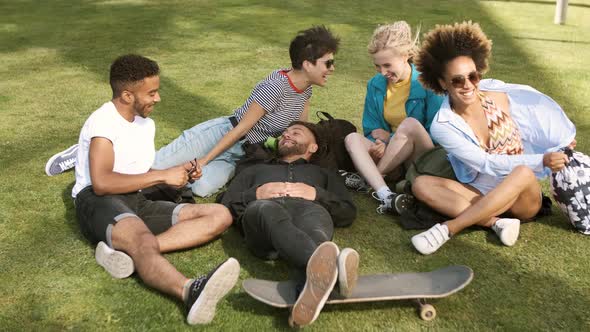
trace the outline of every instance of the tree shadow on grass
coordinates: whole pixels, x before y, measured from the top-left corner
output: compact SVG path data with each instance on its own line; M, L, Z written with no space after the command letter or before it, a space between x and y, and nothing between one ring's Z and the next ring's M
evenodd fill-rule
M195 57L199 57L202 49L208 55L212 48L222 53L233 52L240 63L225 63L226 57L210 61L214 65L235 67L238 71L243 66L260 63L259 50L265 48L281 48L286 55L288 42L296 32L313 24L328 24L342 36L341 68L348 70L354 81L365 82L371 75L369 58L362 59L363 63L352 63L359 58L345 58L354 50L363 49L376 24L404 18L414 25L422 24L422 31L426 31L436 23L446 23L468 19L479 21L485 30L490 31L494 39L494 60L508 65L496 68L497 78L519 83L535 83L541 70L530 63L513 38L494 22L477 3L456 4L426 1L418 3L360 3L356 1L312 1L292 3L259 0L244 4L232 1L213 3L205 2L190 6L177 3L99 1L74 3L67 1L38 2L26 1L1 4L7 28L0 32L0 44L4 45L3 52L16 52L33 48L43 48L55 50L66 61L93 73L106 83L109 63L117 56L131 51L148 55L159 53L162 59L174 62L183 61L171 54L181 48L192 50ZM207 90L199 95L189 92L165 74L166 69L163 65L162 90L166 92L163 103L157 107L154 117L162 127L175 132L163 131L167 136L163 138L158 134L157 141L162 144L170 141L183 130L207 119L229 114L232 110L207 100ZM38 136L22 136L23 143L27 143L41 155L56 148L47 146L77 135L77 130L52 132L50 128L40 128ZM547 80L544 84L555 99L568 101L567 93ZM79 109L66 109L57 117L57 121L67 121ZM508 67L513 65L525 63L527 70L521 73ZM7 154L18 156L17 146L7 146ZM345 117L348 109L333 111L336 116ZM52 137L41 144L34 144L40 137ZM385 9L395 7L395 16ZM93 109L82 111L89 115ZM366 36L361 40L357 39L360 34ZM16 157L12 163L22 162Z
M538 82L544 71L532 63L512 36L494 21L478 3L443 3L434 1L389 3L349 1L345 2L317 1L282 3L269 1L227 2L189 6L180 2L176 3L133 5L128 2L74 3L67 1L38 2L23 1L1 3L4 23L0 38L4 53L39 48L55 50L66 63L89 71L106 83L109 63L118 55L130 52L159 55L155 60L163 59L173 63L182 63L182 58L170 54L186 47L199 57L199 51L233 52L232 62L222 58L211 63L222 66L232 66L235 71L262 63L265 52L259 53L257 48L284 49L297 30L320 23L330 26L343 37L343 47L339 57L339 70L348 71L347 81L363 83L347 86L352 97L357 89L364 90L364 83L373 73L364 48L376 24L405 18L414 26L421 22L423 32L428 30L436 23L450 23L467 19L479 21L484 29L494 40L494 62L492 66L494 77L510 82L543 85L545 91L564 106L573 105L570 92L549 79ZM547 310L562 313L563 321L584 322L581 312L589 303L577 295L574 288L547 274L529 274L514 262L507 262L491 250L465 257L456 253L449 253L450 258L438 256L437 262L451 259L464 262L476 269L476 280L466 291L440 301L461 309L452 313L479 322L491 329L520 327L527 330L536 327L548 329L563 326L562 322L551 321L547 323L532 321L530 326L521 326L509 316L520 310L531 311L538 317L544 317L541 302L547 301ZM155 113L158 128L162 126L169 129L166 137L157 137L161 144L177 136L180 131L208 118L227 114L232 110L223 108L206 98L208 91L197 94L182 88L176 80L166 75L163 65L162 88L166 97ZM2 154L11 156L4 166L18 166L33 155L43 155L55 139L64 141L79 134L79 126L72 133L56 132L49 126L40 130L34 135L23 135L20 146L34 146L30 154L19 154L17 144L8 145ZM286 267L269 266L249 254L234 233L229 232L228 239L223 239L223 247L228 255L238 257L249 275L267 279L284 279L275 275L276 270L286 276ZM67 188L62 195L71 232L81 239ZM51 121L67 122L80 110L72 108L57 114ZM493 300L499 287L507 288L514 296L505 302ZM455 246L464 251L481 250L465 243L458 237ZM427 258L416 258L416 270L433 263ZM544 219L538 222L565 229L567 224ZM345 108L333 111L335 116L346 118L351 109ZM326 310L358 310L354 307L333 306ZM359 219L370 219L371 211L359 211ZM36 120L35 112L22 116L22 121ZM556 302L550 292L556 289L560 291ZM39 71L43 66L21 70ZM529 283L540 290L530 292ZM282 316L276 326L287 322ZM495 273L478 275L478 270ZM581 124L579 130L584 136L586 131ZM244 297L241 292L236 298L246 301ZM82 110L89 115L93 109ZM242 84L229 78L232 84ZM388 303L378 304L386 309ZM225 90L231 85L221 85ZM35 243L34 238L25 240ZM184 41L174 44L174 40Z

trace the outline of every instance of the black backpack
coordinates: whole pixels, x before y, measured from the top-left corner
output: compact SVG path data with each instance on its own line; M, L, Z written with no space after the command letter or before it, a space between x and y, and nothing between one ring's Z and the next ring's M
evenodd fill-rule
M335 170L356 171L353 163L346 149L344 141L345 137L350 133L357 132L356 126L349 121L342 119L336 119L327 112L318 111L316 114L320 120L317 124L317 129L320 136L321 144L320 150L316 157L320 166L326 168Z

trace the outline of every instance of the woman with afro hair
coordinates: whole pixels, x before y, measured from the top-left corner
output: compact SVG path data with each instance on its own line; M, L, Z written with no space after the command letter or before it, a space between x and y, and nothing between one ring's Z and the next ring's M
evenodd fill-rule
M415 61L417 69L421 72L420 80L425 87L445 96L441 108L433 120L430 130L433 138L445 148L458 181L430 176L419 176L411 188L417 198L439 212L452 218L412 237L412 244L421 254L430 254L436 251L451 237L469 226L476 225L492 228L504 245L513 246L519 235L521 220L529 220L537 214L542 204L542 191L537 179L564 168L568 161L567 156L561 152L561 148L575 146L575 127L555 101L529 86L505 83L494 79L481 79L488 67L492 44L477 23L464 22L451 25L437 26L425 36L422 47Z

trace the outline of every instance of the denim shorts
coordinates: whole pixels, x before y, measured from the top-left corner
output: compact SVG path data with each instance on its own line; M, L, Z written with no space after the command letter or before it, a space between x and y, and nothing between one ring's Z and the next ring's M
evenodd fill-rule
M137 192L125 194L97 196L94 192L91 185L78 192L75 201L76 213L81 232L91 243L96 243L102 241L107 243L112 248L112 241L111 237L112 227L119 221L128 217L136 217L142 220L151 232L155 235L162 233L174 225L178 220L178 215L180 211L185 204L178 204L166 201L155 201L147 200L141 192Z

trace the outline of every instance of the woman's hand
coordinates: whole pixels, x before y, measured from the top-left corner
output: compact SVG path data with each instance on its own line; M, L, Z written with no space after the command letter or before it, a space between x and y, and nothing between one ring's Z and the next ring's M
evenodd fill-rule
M569 148L573 150L573 148L574 150L577 144L577 141L574 139L573 140L568 146Z
M549 152L551 153L546 153L543 157L543 165L546 167L550 168L553 173L558 172L564 168L567 164L569 160L567 155L561 152Z
M391 133L383 129L379 128L377 129L376 129L371 132L371 136L376 140L379 140L385 143L388 143L390 138Z
M369 154L374 161L377 162L383 157L385 151L386 145L386 144L379 139L377 139L375 143L368 150Z

